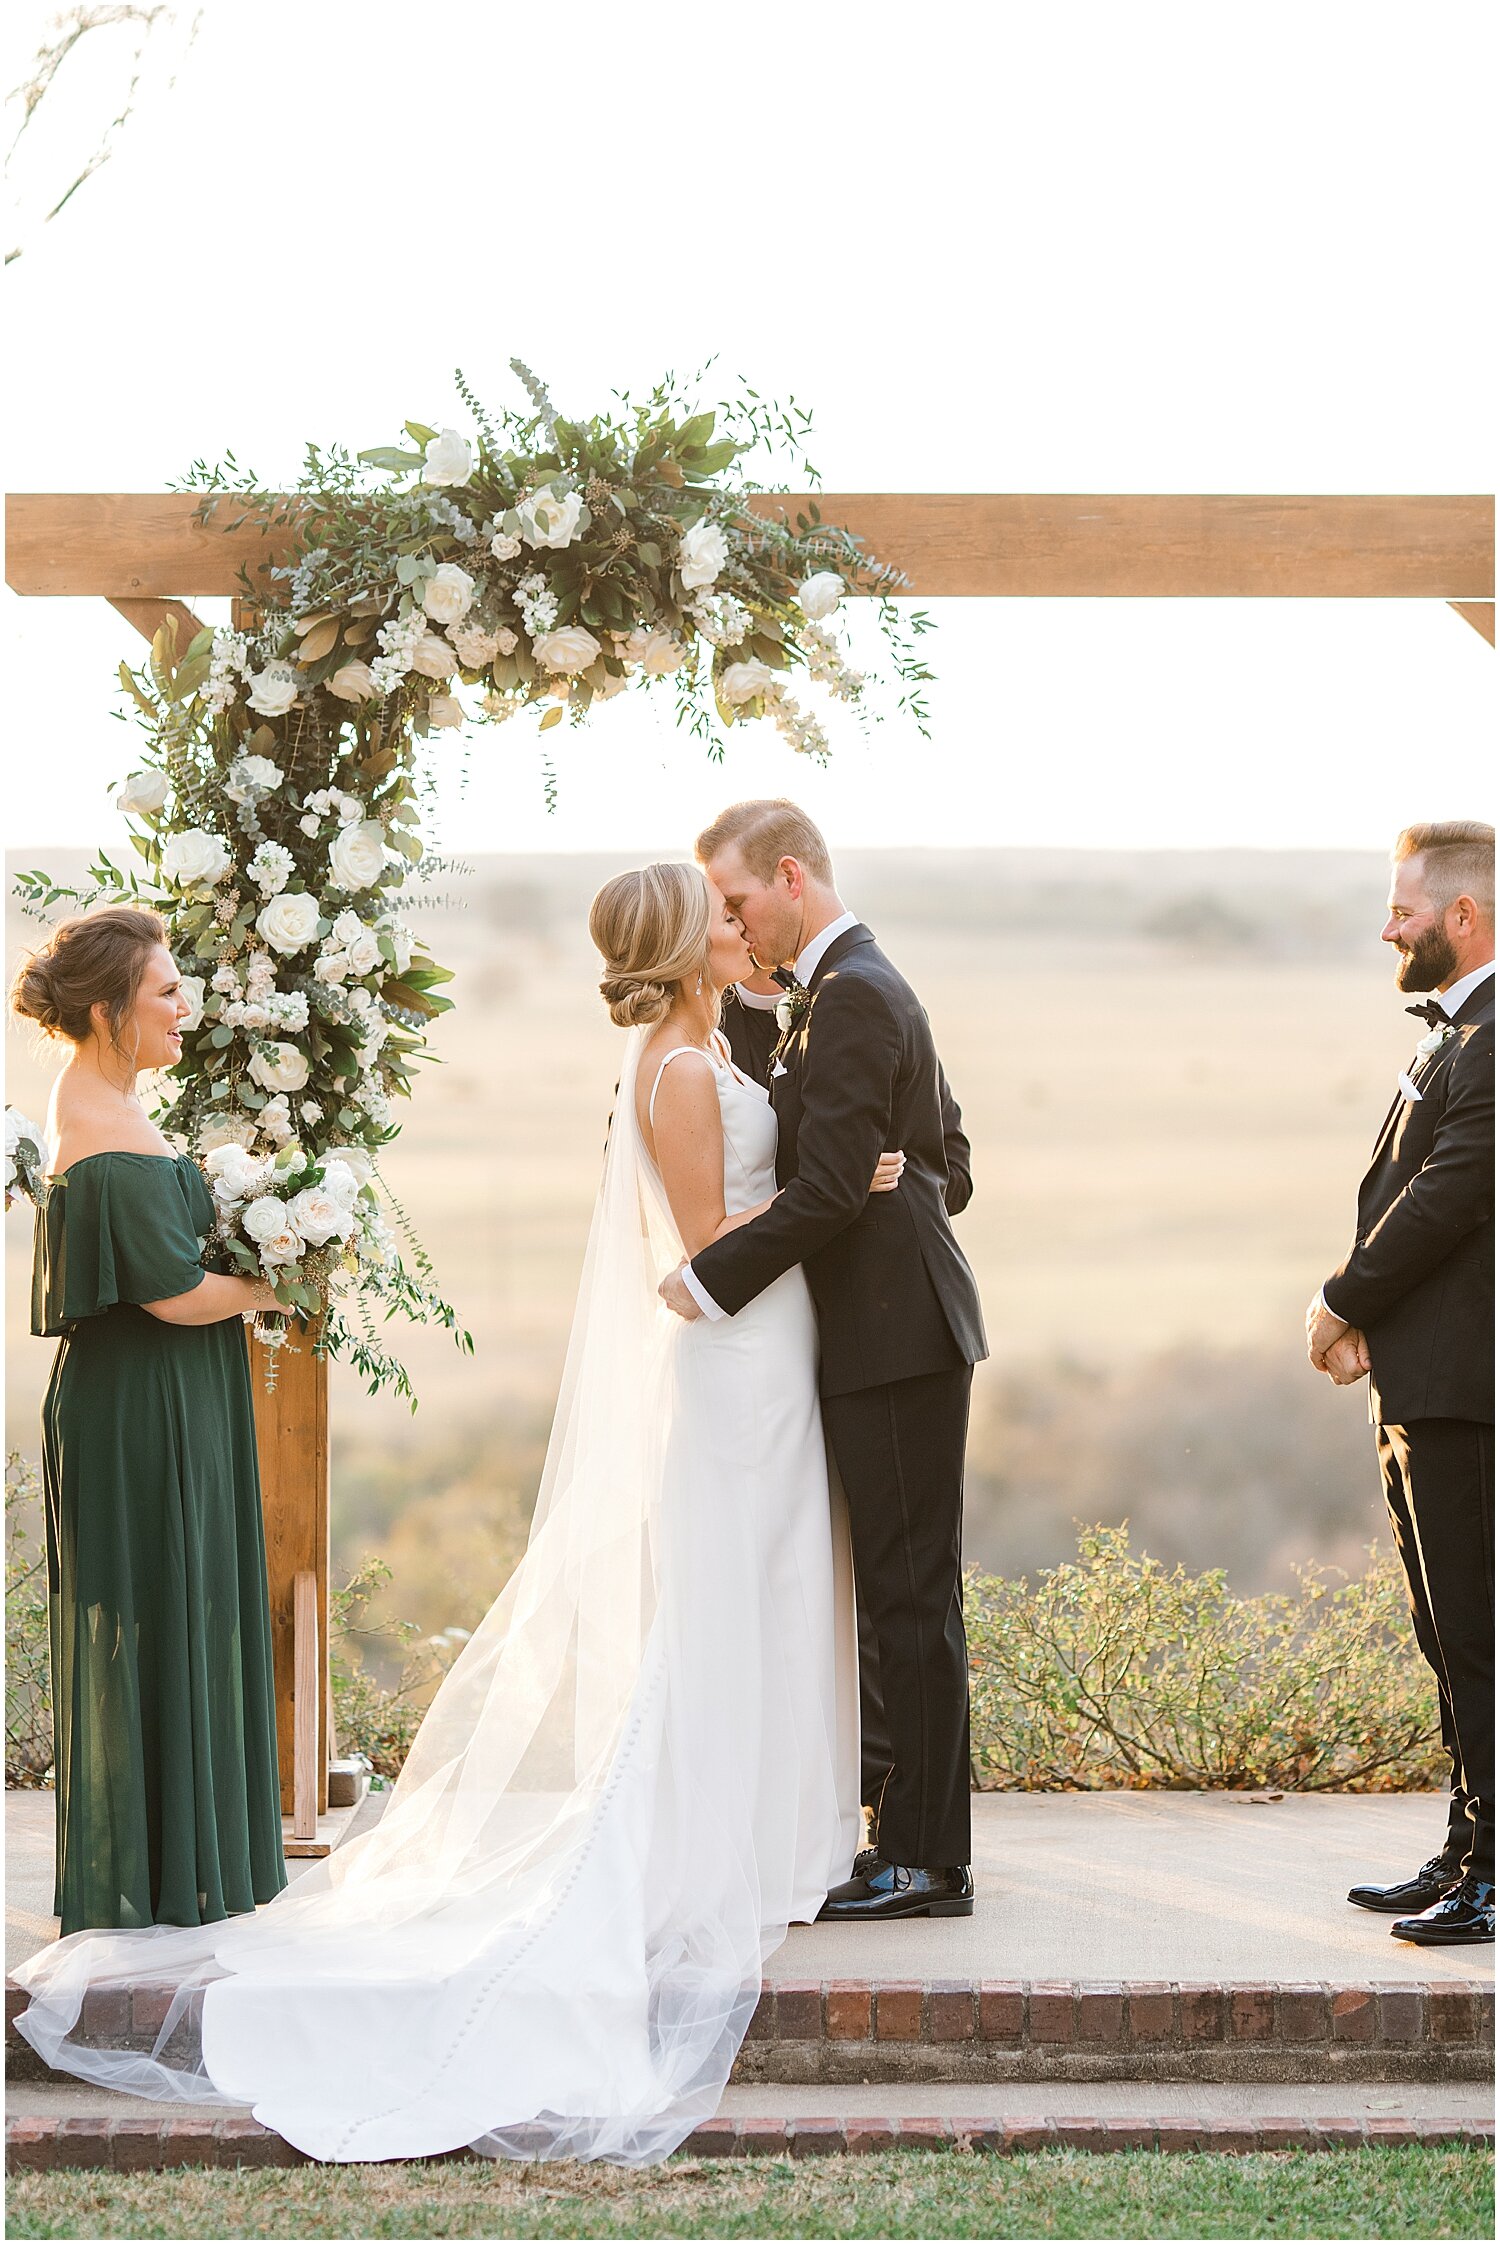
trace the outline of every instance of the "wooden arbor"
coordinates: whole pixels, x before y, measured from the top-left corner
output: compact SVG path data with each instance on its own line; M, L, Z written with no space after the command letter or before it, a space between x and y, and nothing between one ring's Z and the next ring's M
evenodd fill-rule
M1402 598L1445 601L1494 645L1494 499L1483 496L1142 496L818 493L823 520L845 526L907 571L911 595L1022 597ZM291 1848L316 1853L315 1815L327 1807L329 1467L326 1367L306 1347L283 1353L275 1391L256 1380L257 1431L264 1489L284 1810L295 1815ZM187 604L194 598L240 596L240 576L284 559L287 536L205 525L192 494L22 494L9 498L5 576L20 595L103 597L149 638L169 611L178 617L182 645L199 627ZM796 513L807 499L766 494L749 502L757 513Z

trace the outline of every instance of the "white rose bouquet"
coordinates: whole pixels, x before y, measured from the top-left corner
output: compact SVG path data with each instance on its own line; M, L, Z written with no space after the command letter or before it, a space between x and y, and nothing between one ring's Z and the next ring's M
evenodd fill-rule
M380 1215L373 1173L364 1149L356 1146L313 1155L294 1139L269 1156L259 1156L230 1141L209 1152L202 1163L216 1204L218 1237L228 1258L245 1274L267 1279L285 1310L314 1316L323 1313L340 1287L359 1276L362 1262L383 1269L390 1261L390 1232Z
M16 1198L22 1197L39 1204L46 1158L44 1136L41 1128L14 1107L7 1105L5 1111L5 1208L8 1212Z

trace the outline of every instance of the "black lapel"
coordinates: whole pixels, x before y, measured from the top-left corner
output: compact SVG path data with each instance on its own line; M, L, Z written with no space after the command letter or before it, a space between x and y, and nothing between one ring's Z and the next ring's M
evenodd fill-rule
M808 987L814 994L825 974L842 960L851 949L876 941L871 930L862 923L857 923L854 927L847 929L828 946L811 975Z
M1495 978L1493 973L1484 978L1469 995L1457 1012L1451 1017L1455 1027L1471 1026L1482 1018L1487 1009L1493 1009L1496 990Z

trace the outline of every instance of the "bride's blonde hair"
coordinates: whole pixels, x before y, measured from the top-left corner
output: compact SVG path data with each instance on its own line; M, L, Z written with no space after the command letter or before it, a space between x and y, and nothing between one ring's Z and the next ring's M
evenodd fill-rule
M620 874L605 884L594 898L589 917L590 934L606 965L599 987L615 1024L624 1027L656 1024L670 1011L678 984L709 971L711 908L705 879L695 866L667 861Z

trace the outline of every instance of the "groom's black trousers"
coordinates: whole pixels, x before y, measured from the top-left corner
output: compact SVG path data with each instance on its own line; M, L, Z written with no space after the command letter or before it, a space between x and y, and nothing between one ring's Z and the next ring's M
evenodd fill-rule
M1431 1418L1376 1429L1379 1458L1396 1545L1403 1566L1417 1642L1437 1679L1442 1738L1453 1765L1446 1853L1477 1878L1494 1881L1495 1640L1494 1635L1494 1426L1480 1421Z
M966 1365L877 1387L822 1398L824 1422L847 1497L858 1600L878 1652L879 1685L890 1764L875 1800L864 1794L876 1817L875 1843L888 1862L932 1868L966 1864L971 1860L968 1666L962 1607L961 1526L964 1462L972 1368Z

